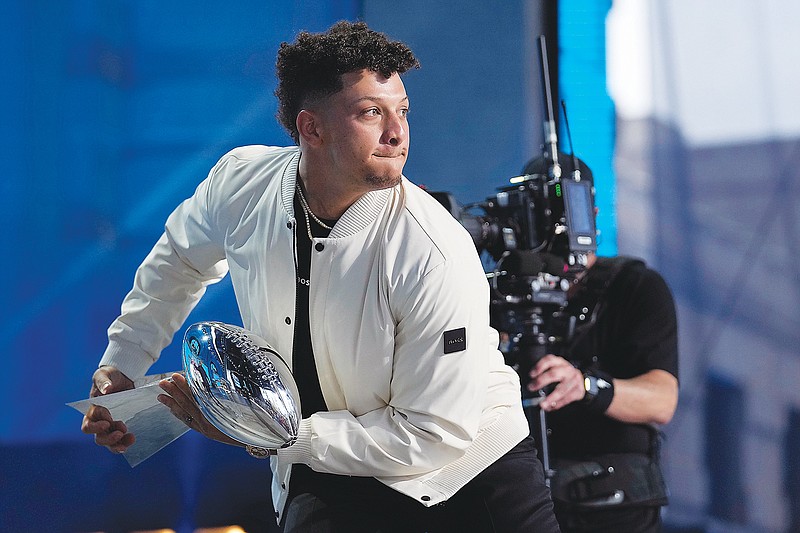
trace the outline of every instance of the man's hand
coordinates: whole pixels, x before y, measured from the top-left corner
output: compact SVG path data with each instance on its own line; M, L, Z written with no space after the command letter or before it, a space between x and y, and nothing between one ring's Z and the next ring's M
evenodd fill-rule
M676 377L663 370L655 369L635 377L627 379L614 379L614 397L604 415L626 423L665 424L669 422L674 414L678 399L678 382ZM563 358L553 355L547 355L541 359L530 373L531 380L528 386L529 390L534 391L541 389L552 383L558 383L554 390L544 398L540 406L543 411L555 411L573 402L582 400L585 394L582 372Z
M544 411L555 411L571 403L582 400L585 394L582 372L565 359L556 355L548 354L539 360L529 375L531 379L528 385L529 391L536 391L555 383L556 387L540 402L540 408Z
M91 406L83 419L81 429L84 433L94 434L96 444L104 446L117 453L124 453L135 441L135 436L128 432L126 425L121 421L114 421L110 413L105 407L97 406ZM115 367L103 366L94 372L90 394L90 398L134 388L133 382Z
M158 400L169 408L172 414L188 426L209 438L228 444L243 446L240 442L227 436L219 430L204 417L195 401L185 377L175 372L170 378L161 381L159 385L167 394L158 395Z

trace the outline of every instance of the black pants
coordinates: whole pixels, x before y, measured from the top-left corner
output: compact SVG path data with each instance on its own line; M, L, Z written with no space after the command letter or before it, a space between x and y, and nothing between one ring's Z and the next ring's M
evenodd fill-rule
M451 532L544 533L558 533L559 529L553 511L549 490L545 485L542 466L537 457L534 441L528 437L471 481L447 501L432 507L427 507L371 478L339 476L315 473L306 468L293 471L292 487L298 481L299 489L291 490L284 519L284 533L337 533L341 532L382 533L447 533Z

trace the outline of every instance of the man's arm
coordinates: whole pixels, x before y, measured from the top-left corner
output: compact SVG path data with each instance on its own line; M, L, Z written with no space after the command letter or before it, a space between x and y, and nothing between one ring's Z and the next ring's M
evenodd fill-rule
M678 402L678 380L671 374L663 370L655 369L630 379L614 379L614 397L605 415L626 423L645 423L666 424L673 418Z
M165 232L137 271L133 287L122 304L122 313L109 327L109 342L98 369L94 374L90 393L92 397L134 388L133 380L143 376L175 333L204 292L207 285L222 278L228 272L221 247L213 243L204 213L204 205L210 177L198 187L194 196L180 205L172 214L166 225ZM81 428L84 433L95 435L95 442L121 454L134 443L135 439L123 422L113 420L108 410L94 405L84 417Z
M215 198L212 183L218 181L218 174L224 170L229 157L223 157L198 186L191 197L182 202L169 216L164 227L164 232L136 271L132 288L123 301L120 315L108 328L109 343L99 364L116 367L133 380L143 377L147 370L158 358L163 348L171 342L175 333L204 294L208 285L219 281L229 272L223 245L223 237L219 234L210 214Z
M626 423L649 423L664 424L670 421L677 407L678 395L678 380L671 374L663 370L655 369L630 379L613 378L614 396L605 414L610 417ZM541 359L531 372L531 381L528 388L533 392L554 383L559 383L556 387L542 402L541 407L545 412L559 410L566 405L585 399L584 374L563 357L548 355Z
M678 381L672 370L677 373L677 321L673 299L665 282L655 271L647 270L638 279L634 292L628 292L630 299L624 303L614 303L624 314L622 320L626 326L622 335L614 344L615 349L629 351L624 359L630 367L640 369L638 375L628 378L609 378L613 384L613 397L598 405L606 406L605 415L626 423L650 423L663 424L669 422L674 414L678 399ZM544 400L541 406L544 411L558 410L571 403L583 400L586 395L583 372L565 359L554 355L547 355L538 362L530 374L531 380L528 386L532 392L554 383L558 385ZM606 358L613 358L616 354L605 354Z

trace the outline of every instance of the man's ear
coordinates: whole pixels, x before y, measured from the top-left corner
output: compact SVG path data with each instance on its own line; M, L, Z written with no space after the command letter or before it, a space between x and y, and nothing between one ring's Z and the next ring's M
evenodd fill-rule
M318 116L314 113L303 108L298 114L296 120L296 125L300 138L307 144L313 146L317 146L321 141L319 128L320 124Z

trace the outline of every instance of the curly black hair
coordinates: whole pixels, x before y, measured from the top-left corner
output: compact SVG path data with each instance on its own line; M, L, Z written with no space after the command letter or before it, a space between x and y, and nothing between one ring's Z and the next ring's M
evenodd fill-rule
M386 35L372 30L363 22L340 21L323 33L300 32L293 44L283 42L278 52L277 63L278 86L275 93L279 101L277 118L295 141L299 144L299 136L296 126L296 117L303 107L314 100L332 95L343 88L341 74L366 69L377 72L388 78L394 73L401 74L412 68L419 68L419 63L409 48L401 42L389 40Z

